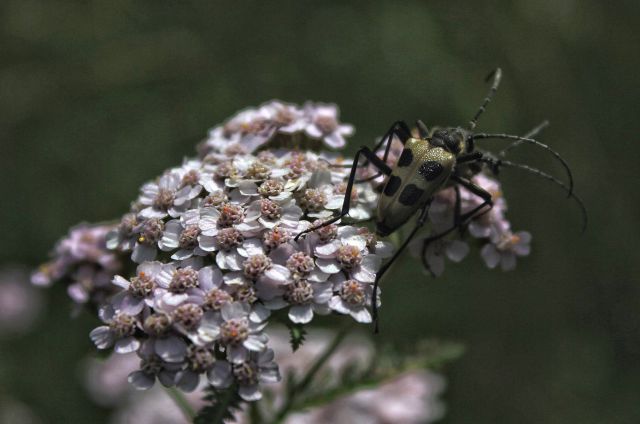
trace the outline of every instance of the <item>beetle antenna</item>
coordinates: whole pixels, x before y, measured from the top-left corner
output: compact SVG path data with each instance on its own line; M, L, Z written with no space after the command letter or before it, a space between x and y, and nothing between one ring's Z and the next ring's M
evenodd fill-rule
M499 134L477 133L470 136L470 140L485 139L507 139L520 141L520 142L532 144L540 147L552 153L555 158L559 160L567 173L569 181L568 192L568 197L570 197L573 191L573 177L570 169L566 161L554 150L547 145L534 139L512 135L506 134Z
M582 225L581 230L582 234L586 230L588 218L586 208L581 198L575 194L561 181L551 175L544 172L536 168L523 164L502 160L496 160L492 158L482 158L478 161L489 164L494 172L495 173L500 166L504 166L523 170L552 182L559 186L567 192L569 197L574 199L578 205L580 209L582 217Z
M501 81L502 73L501 68L498 67L490 73L488 75L484 80L488 82L493 77L493 82L491 87L488 93L480 107L473 118L469 123L469 129L471 130L475 129L478 120L481 115L484 111L496 92Z
M420 134L421 139L426 139L429 135L429 130L422 120L416 120L416 125Z
M550 125L549 120L544 120L544 121L524 135L522 136L525 138L533 138L542 131ZM497 156L504 157L508 151L523 143L519 140L515 140L510 144L499 152Z

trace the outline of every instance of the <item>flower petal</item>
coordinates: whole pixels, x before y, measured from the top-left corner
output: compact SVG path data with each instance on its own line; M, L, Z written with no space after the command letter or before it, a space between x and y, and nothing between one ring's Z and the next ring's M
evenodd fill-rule
M148 390L154 385L155 381L155 377L140 370L138 370L133 372L128 375L128 381L132 386L138 390Z
M296 305L292 306L289 310L288 316L291 321L295 323L304 324L309 323L313 318L313 310L311 305L307 304L308 305Z
M180 338L173 336L155 339L155 353L167 362L173 362L171 363L181 362L186 354L187 346L185 342Z
M207 376L208 380L214 387L219 388L226 388L230 386L233 381L233 376L231 372L231 365L226 361L216 361L211 370L208 371Z

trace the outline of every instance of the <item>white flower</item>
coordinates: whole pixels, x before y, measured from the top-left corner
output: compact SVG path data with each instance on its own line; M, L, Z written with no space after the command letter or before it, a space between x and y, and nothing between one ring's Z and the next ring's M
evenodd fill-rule
M147 261L153 261L157 255L157 249L164 233L165 223L162 218L149 218L139 223L133 230L135 234L137 234L134 244L131 259L136 263L141 263Z
M502 194L501 186L499 182L483 173L479 173L472 178L473 182L484 189L492 195L493 207L489 211L478 216L469 223L469 233L476 238L490 238L495 232L497 228L507 228L511 225L505 216L507 207L506 202ZM467 197L474 200L475 204L471 204L468 208L475 207L483 201L470 193L465 188L464 192L468 193Z
M263 351L266 347L267 337L260 331L266 326L264 311L258 309L253 311L247 303L235 302L223 306L220 313L207 312L198 331L199 338L204 343L217 342L226 348L228 360L233 363L241 363L247 359L250 351L256 352Z
M140 196L138 200L139 204L144 206L139 215L145 218L163 218L169 215L176 218L188 208L192 199L198 196L202 188L201 186L182 185L182 179L180 174L176 172L169 172L160 177L157 182L151 182L142 186Z
M214 237L201 234L200 223L200 219L203 209L192 209L186 211L179 219L171 220L166 223L165 230L162 238L159 243L160 250L169 251L179 249L170 257L175 260L182 260L190 258L194 255L201 256L207 255L214 243Z
M424 259L427 263L431 272L436 276L440 276L444 272L445 262L445 256L455 263L462 261L467 255L469 251L469 247L467 243L463 241L454 239L448 239L440 238L429 243L424 254ZM416 247L416 251L421 251L422 247L421 245Z
M163 268L163 264L159 262L146 262L137 266L137 275L128 280L119 275L115 276L112 281L113 284L124 289L114 297L112 302L116 311L125 313L131 315L138 315L143 309L145 305L151 307L154 303L154 295L158 284L156 280Z
M335 274L341 271L345 271L355 280L365 283L371 283L375 281L375 274L380 267L381 259L378 255L370 253L367 245L367 241L365 237L359 233L357 228L350 226L343 226L338 229L337 238L326 244L320 244L315 247L315 253L318 258L315 263L321 271L330 274Z
M336 149L344 147L346 143L344 137L352 135L355 132L353 126L346 124L340 124L338 120L339 111L336 105L324 104L315 104L307 103L305 106L305 111L310 117L310 122L305 128L306 134L313 138L322 139L327 146Z
M330 282L312 282L305 279L301 279L292 282L282 287L282 295L265 302L266 307L270 309L280 309L289 306L288 318L294 323L305 324L310 323L314 316L314 312L323 315L329 314L330 310L327 303L331 298L333 294L333 284Z
M144 342L137 354L141 357L140 365L140 369L130 373L128 377L129 383L139 390L146 390L151 388L154 384L156 379L165 387L171 387L175 385L178 373L181 369L183 365L180 361L174 362L166 362L156 354L152 341Z
M222 228L234 228L244 234L251 234L259 230L260 226L257 220L260 216L260 211L256 208L245 210L242 205L231 203L224 203L217 208L206 208L201 211L201 217L198 225L203 235L208 236L215 236Z
M239 271L243 269L244 263L249 257L264 253L261 243L258 239L254 238L244 239L240 232L234 229L223 229L217 234L215 242L215 248L217 249L216 262L219 267L224 270Z
M246 401L256 401L262 399L262 394L259 389L259 383L273 383L277 382L281 379L278 367L274 360L275 355L273 349L266 349L261 352L253 352L243 361L236 363L231 363L224 361L217 361L208 374L208 380L215 388L224 388L228 387L235 381L239 384L239 395Z
M128 251L132 250L136 242L137 236L134 230L138 225L136 214L131 212L124 215L117 227L108 232L106 236L106 247L111 250L119 249L124 251Z
M202 373L205 373L212 369L216 361L214 352L211 348L202 346L190 345L187 351L186 360L186 368L181 371L177 376L176 386L186 392L192 392L197 388L200 382L200 377Z
M176 263L164 264L156 279L159 288L154 292L155 302L155 307L170 313L172 308L176 306L198 293L194 290L199 286L199 277L200 271L197 263L193 261L189 262L186 261L180 264Z
M329 307L334 310L342 314L349 314L357 321L363 323L368 323L372 322L372 318L368 309L371 304L373 289L373 285L357 281L353 279L346 279L342 273L331 276L330 280L333 284L333 289L336 293L329 301ZM377 294L380 295L380 289Z
M111 278L121 269L122 264L115 253L106 249L106 236L114 230L114 225L98 225L81 224L72 228L67 236L58 241L51 261L39 267L37 271L32 274L31 280L34 285L41 286L49 286L55 281L59 280L71 283L67 287L67 292L74 302L79 305L91 302L102 303L108 295L113 294L114 288L110 283Z
M134 336L135 332L138 327L138 322L136 317L123 313L116 313L114 309L109 305L105 305L100 311L100 319L109 325L100 326L91 331L90 337L98 349L106 349L114 346L115 353L129 353L138 349L141 343Z
M218 269L211 266L207 266L199 271L198 276L198 288L193 290L193 297L196 303L202 306L203 310L207 310L220 311L223 306L233 301L232 292L229 286L224 283L222 272Z
M252 215L254 210L259 212L258 222L266 229L271 229L277 226L281 226L287 228L296 228L303 214L302 209L296 205L292 198L281 203L268 198L255 200L248 208L247 215Z
M481 250L481 255L488 267L494 269L499 263L503 271L513 270L516 265L516 256L527 256L530 252L531 233L525 231L521 231L516 233L507 230L500 233L493 235L491 239L491 243L486 244Z
M260 107L260 111L269 117L269 119L277 128L278 133L292 134L303 130L307 124L303 110L299 109L296 105L284 103L278 100L274 100L264 104Z

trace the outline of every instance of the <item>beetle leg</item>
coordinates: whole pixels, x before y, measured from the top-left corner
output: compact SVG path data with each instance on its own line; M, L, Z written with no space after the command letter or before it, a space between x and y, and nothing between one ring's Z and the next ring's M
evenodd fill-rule
M454 226L457 226L460 230L460 234L462 234L463 230L462 226L460 225L462 221L461 212L461 198L459 185L454 185L454 189L456 197L455 199L454 210Z
M296 241L303 235L321 228L336 222L349 213L350 208L351 196L360 157L362 155L384 174L386 175L390 175L392 171L388 165L366 146L364 146L356 153L347 184L344 200L340 214L316 226L306 229L295 236L294 240Z
M479 151L474 151L474 152L467 154L459 156L456 160L456 164L458 164L468 162L476 161L482 158L483 157L483 153Z
M386 143L385 148L385 152L382 161L386 163L390 149L391 143L395 134L404 146L404 144L411 136L411 131L407 124L403 121L395 121L382 138L375 146L372 152L375 153ZM359 183L373 180L381 175L387 173L378 173L372 177L361 180L356 180L356 183ZM349 167L353 165L332 164L328 161L330 167L340 168ZM364 168L368 166L370 161L374 161L367 157L367 160L362 165L358 165L358 168ZM426 129L426 127L420 120L418 122ZM380 166L376 165L375 166L380 169Z
M429 134L429 130L422 120L416 120L416 125L420 134L421 138L424 139L428 138Z
M472 219L480 216L489 211L493 207L493 203L491 194L479 186L467 179L453 174L450 178L467 189L477 196L483 199L483 203L482 203L467 213L460 215L459 220L456 224L461 225ZM490 206L486 210L479 214L475 214L486 206Z
M397 136L401 143L404 145L411 136L411 131L407 124L403 121L395 121L389 129L373 149L373 153L375 153L386 143L382 161L387 162L394 135ZM383 174L379 172L369 177L355 181L357 184L374 180ZM369 165L369 160L366 160L363 166L365 167Z
M376 145L373 150L373 152L377 152L382 146L386 141L388 144L385 148L385 155L383 160L387 161L386 160L390 146L393 134L397 135L403 146L411 136L411 131L406 122L400 120L393 123L383 137Z
M479 186L469 180L453 174L450 178L484 200L482 203L468 212L461 214L459 209L460 203L459 191L456 189L456 204L454 214L454 223L452 227L442 232L426 238L423 241L422 253L421 254L424 267L432 276L435 276L426 260L426 250L431 243L446 236L458 228L462 228L467 223L473 219L478 217L489 211L493 206L491 194ZM487 210L480 212L484 207Z
M414 227L410 234L396 251L390 260L385 263L377 272L374 284L372 296L372 316L375 328L375 333L378 333L379 329L378 322L378 314L377 297L379 282L383 275L396 260L411 241L421 227L423 227L427 219L430 203L427 203L422 209Z

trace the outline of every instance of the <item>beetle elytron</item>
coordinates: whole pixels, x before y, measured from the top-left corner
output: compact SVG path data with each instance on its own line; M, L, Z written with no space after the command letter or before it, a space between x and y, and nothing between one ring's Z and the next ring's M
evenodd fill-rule
M365 157L365 166L372 164L380 173L361 181L372 180L382 174L386 176L378 203L376 229L377 235L386 236L398 229L419 211L418 217L411 232L389 261L382 266L376 276L372 299L377 299L378 284L382 276L399 256L426 221L430 204L435 193L444 188L458 184L482 199L482 203L464 214L460 213L460 198L457 190L453 225L449 229L424 239L423 253L429 243L445 236L458 228L462 228L473 219L489 211L493 205L491 194L471 181L471 177L480 172L484 165L495 174L503 167L519 168L551 181L564 189L580 206L583 217L583 229L586 224L586 212L581 200L573 192L573 179L569 167L559 154L546 145L532 138L544 127L544 123L523 137L505 134L473 133L479 118L497 90L501 80L502 71L499 67L486 77L493 81L489 92L466 129L455 127L429 129L421 120L415 122L420 137L414 137L405 121L396 121L373 150L363 145L356 153L347 184L344 202L340 214L297 235L296 240L304 234L336 222L349 213L352 189L356 179L356 174L361 156ZM568 176L568 185L550 175L530 166L501 159L505 152L522 143L534 145L550 152L564 167ZM509 139L513 142L497 156L475 148L476 140ZM394 135L404 146L396 165L392 167L386 164ZM372 301L373 320L377 332L377 301ZM384 146L384 153L381 159L376 153ZM423 254L423 263L429 269Z

